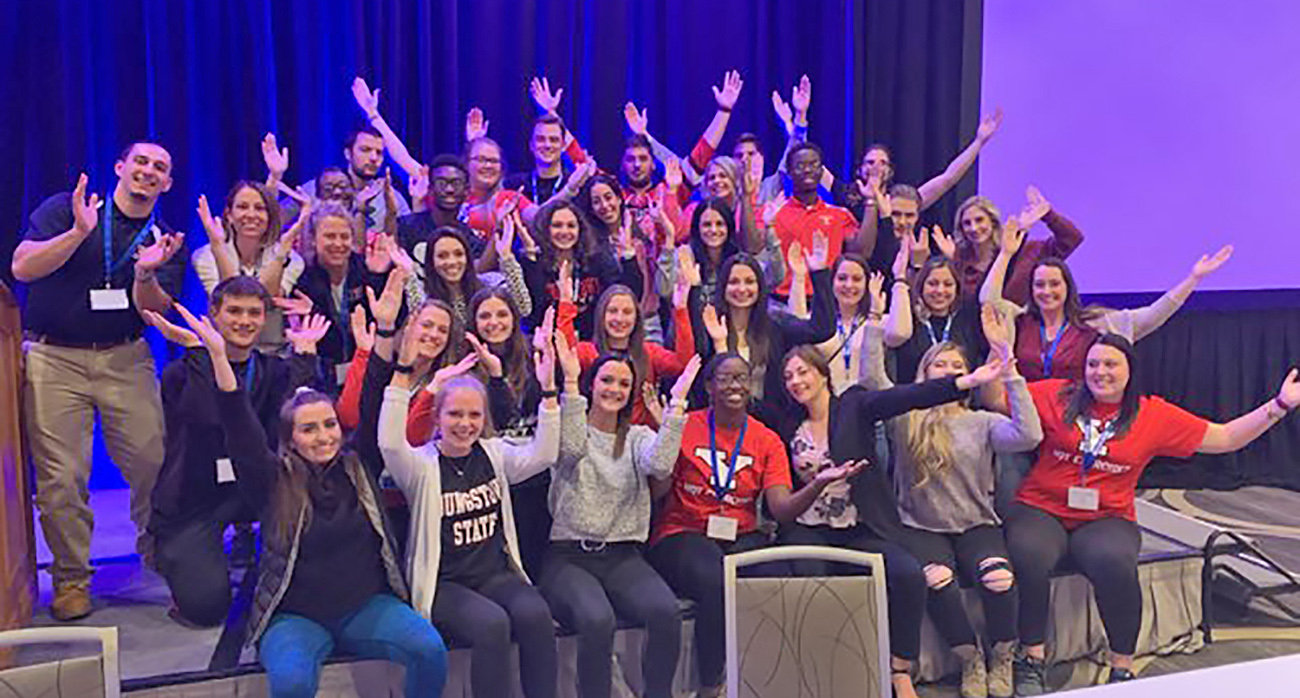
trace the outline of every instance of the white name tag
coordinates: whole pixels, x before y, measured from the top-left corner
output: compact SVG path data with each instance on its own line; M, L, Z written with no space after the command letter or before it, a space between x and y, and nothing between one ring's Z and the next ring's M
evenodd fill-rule
M735 541L738 533L738 520L734 518L725 516L711 515L708 520L707 531L707 536L712 539L728 541Z
M113 311L129 309L129 298L125 289L90 289L90 304L92 311Z
M217 480L218 485L237 481L232 462L229 458L220 458L216 460Z
M335 365L336 379L336 385L343 386L346 380L346 378L351 366L351 362L339 364Z
M1068 493L1068 506L1073 509L1091 511L1097 511L1099 508L1099 490L1094 488L1076 487L1070 487Z

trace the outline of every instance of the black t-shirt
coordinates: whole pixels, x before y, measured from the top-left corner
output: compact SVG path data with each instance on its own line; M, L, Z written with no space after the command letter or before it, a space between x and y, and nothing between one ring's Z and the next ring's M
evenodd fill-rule
M550 178L538 177L534 171L514 173L508 176L503 183L504 188L521 192L533 202L539 206L547 202L566 183L569 173L562 168L560 176Z
M292 613L322 623L336 621L356 611L373 596L389 590L382 558L382 542L359 502L355 488L340 459L309 479L308 487L313 507L311 522L302 534L290 585L277 612Z
M440 579L472 587L477 586L491 576L508 568L501 516L501 487L486 453L477 442L468 455L460 457L439 456L443 509L441 535Z
M113 202L111 191L106 198L109 203L99 209L99 224L60 268L28 285L27 304L24 314L25 330L65 342L87 343L113 343L133 338L143 333L144 325L131 296L134 277L133 242L149 220L128 218ZM24 239L39 242L57 237L70 229L74 221L70 193L65 192L47 198L31 215ZM111 214L111 260L114 265L109 280L111 288L126 290L129 307L121 310L91 311L90 290L105 288L104 226ZM173 297L178 297L184 273L185 255L178 251L156 274L163 289ZM158 235L173 230L156 215L151 228L140 241L141 248L154 243Z
M988 352L988 346L983 334L978 301L974 299L966 299L947 317L914 318L914 328L911 338L895 350L896 368L895 382L901 384L913 382L922 357L930 347L946 340L961 345L970 371L984 363Z

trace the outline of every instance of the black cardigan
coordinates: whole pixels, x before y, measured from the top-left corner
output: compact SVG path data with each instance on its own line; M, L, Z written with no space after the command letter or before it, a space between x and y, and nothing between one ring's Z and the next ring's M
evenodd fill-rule
M859 524L879 538L897 541L904 535L886 464L877 457L877 423L909 411L947 403L962 397L965 393L957 388L955 377L917 383L903 384L887 390L872 391L857 385L850 386L842 395L831 397L829 426L830 456L833 463L840 464L850 460L868 459L872 464L852 481L852 498L858 511ZM778 432L788 448L796 431L807 417L806 410L799 406L784 412Z

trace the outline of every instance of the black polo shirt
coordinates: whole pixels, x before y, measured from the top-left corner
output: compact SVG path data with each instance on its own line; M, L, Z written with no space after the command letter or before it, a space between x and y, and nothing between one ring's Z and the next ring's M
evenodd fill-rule
M123 259L136 236L149 220L129 218L113 203L111 191L99 212L100 222L63 265L50 274L29 284L24 319L25 329L32 333L71 343L110 343L128 340L141 335L145 327L130 295L134 280L134 261L130 258ZM23 239L38 242L55 238L72 228L74 222L71 193L63 192L46 199L31 215ZM126 289L129 305L128 309L91 311L90 290L105 288L104 223L107 215L112 215L112 261L124 260L114 268L109 280L112 289ZM164 290L174 298L179 295L185 267L185 254L178 253L158 270L158 280ZM151 230L141 242L141 247L153 244L159 234L174 232L159 216L155 216Z

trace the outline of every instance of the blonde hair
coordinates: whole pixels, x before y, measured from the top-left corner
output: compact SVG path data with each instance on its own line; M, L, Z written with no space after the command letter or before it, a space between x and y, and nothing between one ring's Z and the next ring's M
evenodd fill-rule
M924 409L912 410L907 416L906 446L915 464L914 487L923 487L933 478L938 477L954 464L953 437L948 425L947 411L942 405ZM930 347L922 357L917 370L916 383L924 382L929 368L940 354L954 351L966 361L965 353L958 344L951 342L940 342Z
M973 253L974 241L967 238L962 228L961 222L966 210L973 208L979 208L990 217L992 224L991 240L995 250L1000 249L1002 230L1002 222L1001 213L997 206L988 198L983 196L971 196L960 204L955 215L953 233L958 244L959 250L963 253Z
M460 375L445 382L434 395L432 407L432 412L434 416L433 439L441 438L440 427L442 408L447 398L454 393L464 389L478 394L482 402L484 414L484 423L479 438L490 438L495 434L487 391L482 382L472 375Z

